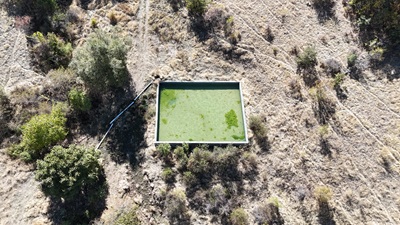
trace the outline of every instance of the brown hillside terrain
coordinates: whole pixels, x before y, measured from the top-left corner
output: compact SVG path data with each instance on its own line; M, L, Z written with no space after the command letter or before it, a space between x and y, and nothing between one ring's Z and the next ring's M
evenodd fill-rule
M128 55L128 68L132 78L132 88L137 92L153 79L170 80L206 80L221 81L228 80L241 81L248 125L250 116L260 116L267 130L266 147L261 148L253 132L249 129L250 142L242 151L256 154L256 168L252 176L243 176L237 180L224 182L234 196L226 205L232 209L239 206L247 212L249 224L257 224L257 207L272 197L279 200L279 211L286 224L400 224L400 83L397 78L400 74L399 60L386 59L381 67L373 67L369 53L362 48L357 33L347 17L341 2L335 3L333 17L321 18L310 2L305 0L257 0L253 1L225 0L214 1L213 6L224 9L234 20L233 30L241 34L238 43L233 45L223 34L222 28L217 28L215 34L198 31L186 9L167 0L128 0L121 3L106 3L80 10L84 23L78 30L79 37L74 44L81 45L91 30L89 21L95 16L101 29L111 30L108 13L114 11L120 20L115 26L132 39L132 47ZM134 204L138 207L137 214L143 224L174 224L166 217L165 193L177 188L187 191L187 201L189 224L228 224L223 213L213 214L206 209L206 192L223 181L214 175L209 187L201 188L190 194L179 173L174 184L166 184L161 177L163 163L155 153L154 137L155 123L155 85L145 94L150 100L142 137L130 139L137 133L130 132L136 111L130 110L115 128L101 149L109 192L106 202L106 208L94 224L112 224L120 214L129 210ZM14 140L5 140L0 153L0 224L51 224L48 214L50 200L41 192L39 184L34 178L33 166L10 158L6 153L6 146ZM28 50L25 33L14 25L14 18L1 8L0 16L0 84L8 94L20 86L30 86L41 89L48 78L33 68ZM325 124L319 122L315 112L317 105L314 96L315 88L309 87L298 73L294 48L300 53L308 45L315 47L318 64L315 69L321 81L319 85L333 104L334 111ZM347 71L347 58L352 52L358 55L357 65L363 69L357 80L346 75L341 87L345 97L338 98L333 83L333 78L325 73L322 65L331 58L340 63L342 73ZM73 129L71 142L95 147L104 133L99 132L95 135L83 134ZM315 190L321 186L328 186L333 194L326 213L315 198ZM124 150L134 162L125 159L115 161L114 153L115 140L127 140ZM242 157L238 162L238 171L246 174L246 160ZM292 86L299 86L298 91Z

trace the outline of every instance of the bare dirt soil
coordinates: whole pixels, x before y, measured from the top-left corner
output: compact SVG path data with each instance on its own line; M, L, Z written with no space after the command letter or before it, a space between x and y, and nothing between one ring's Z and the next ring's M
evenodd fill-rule
M258 0L245 2L237 0L219 0L213 2L223 6L234 19L235 28L241 33L241 39L233 51L238 57L222 52L231 46L227 41L219 38L221 50L213 51L214 39L199 40L198 34L191 27L191 21L186 9L182 7L175 11L167 0L130 0L123 3L109 3L96 9L87 10L83 39L90 30L90 17L99 18L99 28L111 29L106 13L113 9L121 18L117 26L132 38L132 48L129 54L129 69L135 89L140 90L153 78L158 77L164 80L233 80L242 82L244 93L246 115L260 115L266 119L269 145L268 151L262 151L252 138L249 151L256 153L258 158L257 177L243 179L243 193L238 198L238 203L249 215L250 224L255 224L254 212L258 204L273 196L279 199L281 214L287 224L328 224L321 220L313 190L318 186L329 186L334 194L330 203L332 215L328 223L333 224L400 224L400 109L399 80L387 78L400 73L399 65L387 64L384 70L371 68L368 53L360 45L356 31L347 18L341 2L335 4L333 17L320 19L310 0ZM109 190L107 208L95 224L112 224L119 214L130 209L134 203L139 206L138 215L144 224L169 224L160 201L167 186L161 178L162 162L154 156L154 139L155 119L154 114L148 121L143 143L139 149L132 149L138 160L134 166L128 162L116 162L109 157L113 150L104 145L101 149ZM33 168L17 160L11 160L2 148L0 155L0 224L51 224L46 215L48 202L34 179ZM316 48L319 65L329 59L340 61L344 72L347 65L347 56L354 51L359 55L359 61L363 68L362 79L356 80L346 76L342 88L347 98L339 99L332 87L332 79L323 73L321 68L317 66L322 86L336 105L335 113L328 122L328 132L321 138L321 127L314 114L310 88L305 84L298 73L293 48L301 49L309 44ZM13 19L0 10L0 84L7 92L19 85L39 86L43 77L32 70L25 34L14 26ZM191 208L190 217L191 224L218 224L223 223L195 208ZM302 100L293 98L289 85L294 80L300 84ZM89 145L96 146L99 136L85 141ZM266 36L268 26L274 36L272 41ZM176 187L185 187L178 176ZM148 92L155 94L155 86ZM148 106L154 110L154 102Z

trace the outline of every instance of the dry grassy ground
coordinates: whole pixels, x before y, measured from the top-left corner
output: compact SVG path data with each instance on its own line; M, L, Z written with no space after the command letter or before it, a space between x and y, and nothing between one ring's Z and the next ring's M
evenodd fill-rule
M399 196L400 172L400 81L387 79L387 73L399 74L399 68L392 64L389 70L373 70L369 67L368 54L360 46L357 34L344 14L344 7L338 2L334 8L334 17L321 21L309 1L257 0L245 2L237 0L219 0L214 3L222 5L234 19L235 27L241 34L241 39L234 50L241 58L232 58L220 51L209 50L214 44L211 39L200 41L190 27L191 23L186 9L182 8L175 12L166 0L130 0L122 4L109 5L86 11L84 33L90 32L89 23L92 17L99 18L99 27L109 29L107 11L114 10L121 18L117 26L132 37L133 45L129 55L129 68L135 88L139 90L151 79L157 76L166 80L233 80L243 82L246 115L260 115L265 118L270 146L268 151L262 151L252 139L249 150L258 155L258 175L253 179L245 178L241 184L243 191L236 200L249 214L252 225L254 220L253 212L258 204L273 196L277 197L281 205L280 210L286 224L323 224L318 217L318 205L313 194L316 187L324 185L331 188L334 196L330 202L333 215L330 222L338 224L400 224L400 200ZM96 223L110 225L121 212L129 209L133 203L139 204L138 215L144 224L168 224L160 199L160 193L167 188L160 175L162 168L160 160L154 156L154 134L155 120L154 115L148 122L143 144L136 154L138 162L133 168L127 163L116 163L109 157L107 144L102 147L104 162L110 193L107 199L107 208ZM308 45L315 46L319 64L330 58L338 60L344 69L347 64L347 56L352 52L358 53L361 64L365 65L361 79L357 80L346 77L342 86L348 98L340 100L333 89L331 80L318 65L322 86L336 105L335 113L328 123L328 132L323 138L325 145L321 143L321 127L314 115L312 98L307 87L296 70L295 56L290 53L294 47L300 49ZM49 224L46 214L47 201L41 192L30 168L22 163L10 160L3 149L0 155L1 174L0 191L0 224ZM0 16L0 83L8 91L20 83L24 85L39 85L42 77L31 69L24 34L13 26L13 20L2 10ZM191 224L219 224L219 220L213 221L211 216L203 214L200 209L190 208ZM290 93L289 85L293 80L300 83L302 100L295 99ZM219 39L223 49L229 48L228 41ZM268 26L274 37L272 42L266 36ZM89 138L87 144L95 146L96 140ZM184 187L178 176L177 187ZM155 86L149 91L155 93Z

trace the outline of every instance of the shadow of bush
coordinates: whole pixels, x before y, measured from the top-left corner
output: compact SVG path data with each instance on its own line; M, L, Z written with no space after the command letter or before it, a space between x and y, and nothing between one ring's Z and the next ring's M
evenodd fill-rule
M319 205L318 218L318 222L322 225L336 225L336 223L333 217L333 210L330 208L329 203L325 202L320 202Z
M184 1L182 0L168 0L168 1L172 8L174 12L176 12L181 8L184 6Z
M147 122L144 117L147 110L143 107L145 100L142 101L139 101L128 111L116 121L112 131L110 132L107 143L107 149L109 149L111 153L111 158L116 162L120 163L125 161L129 162L131 166L135 166L138 160L136 154L140 148L146 147L146 143L144 139L144 135L146 131Z
M334 10L335 2L334 0L313 0L313 6L317 13L318 20L321 22L324 22L330 19L336 19L335 16Z

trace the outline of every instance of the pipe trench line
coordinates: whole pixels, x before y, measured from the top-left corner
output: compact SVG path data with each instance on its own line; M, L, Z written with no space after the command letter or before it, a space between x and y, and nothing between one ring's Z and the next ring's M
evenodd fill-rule
M135 97L133 101L118 114L109 124L110 125L107 131L96 147L95 149L98 150L103 142L114 125L114 122L124 113L131 107L132 107L139 97L146 91L147 91L150 86L154 83L153 79L149 84L147 84L145 88Z

